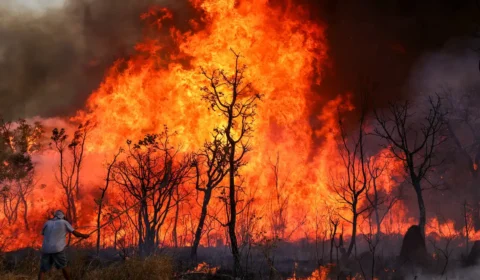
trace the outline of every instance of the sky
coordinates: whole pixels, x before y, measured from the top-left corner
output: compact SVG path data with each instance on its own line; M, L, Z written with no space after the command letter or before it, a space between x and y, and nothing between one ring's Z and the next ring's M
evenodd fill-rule
M35 12L42 15L46 10L54 8L58 8L63 6L66 0L3 0L4 3L0 5L1 6L5 7L10 10L14 11L18 11L22 12L26 10Z

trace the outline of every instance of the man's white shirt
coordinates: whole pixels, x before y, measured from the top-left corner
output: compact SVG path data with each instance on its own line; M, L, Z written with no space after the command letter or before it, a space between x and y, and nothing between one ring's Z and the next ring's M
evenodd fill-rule
M66 237L67 233L70 233L74 231L74 229L70 223L66 220L55 217L55 218L48 221L43 225L42 233L44 237L42 245L42 252L48 254L53 253L57 253L63 251L66 246Z

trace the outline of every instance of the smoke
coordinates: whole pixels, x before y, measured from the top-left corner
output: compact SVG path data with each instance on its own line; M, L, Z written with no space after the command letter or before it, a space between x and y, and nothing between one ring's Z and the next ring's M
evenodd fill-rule
M413 96L423 96L437 93L441 94L446 91L457 96L473 90L480 90L480 73L478 67L479 54L474 50L479 44L475 40L463 38L451 39L440 51L427 53L417 62L411 74L409 81L409 85L410 91Z
M406 279L430 280L434 280L449 279L453 280L468 279L479 279L480 277L480 267L477 266L475 267L459 269L455 269L451 271L446 271L448 272L443 275L427 275L429 274L423 275L410 275L410 277L406 277Z
M428 111L427 97L436 95L440 96L444 107L448 113L447 117L451 120L457 136L463 145L476 145L471 138L470 129L465 127L462 123L454 120L461 118L465 108L470 108L472 114L476 114L480 108L480 73L478 67L479 54L475 50L479 45L479 41L466 37L456 37L449 40L440 48L434 51L427 52L419 58L413 66L405 86L405 90L408 94L409 99L422 111ZM464 222L462 214L463 204L466 200L470 201L472 197L476 197L474 189L470 188L472 183L468 165L463 155L459 153L453 141L446 141L438 152L440 157L446 160L437 170L436 175L442 175L441 186L446 190L428 192L425 198L428 211L431 219L435 216L439 217L442 222L446 219L455 221L456 227L461 228ZM412 191L407 200L411 209L416 209L414 203L415 197ZM411 117L418 118L417 122L424 122L424 114L417 113ZM469 95L469 99L464 98Z
M106 70L116 59L128 57L132 53L134 44L142 37L142 25L139 15L149 7L156 4L168 7L174 11L180 10L184 13L175 14L180 22L189 16L186 1L148 0L130 0L126 1L106 0L99 1L91 0L61 0L49 1L9 0L0 2L0 97L0 114L9 119L21 117L26 118L34 116L50 117L54 116L71 115L76 110L83 107L87 97L100 83Z

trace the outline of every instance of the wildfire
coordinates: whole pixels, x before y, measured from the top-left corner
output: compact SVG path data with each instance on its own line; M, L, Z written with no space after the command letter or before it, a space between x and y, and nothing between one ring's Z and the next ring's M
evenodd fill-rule
M171 144L181 147L181 153L196 152L210 136L213 129L223 121L202 99L202 88L207 82L199 69L232 71L234 62L231 50L241 54L241 63L248 66L245 77L264 98L258 105L248 164L242 170L245 193L251 197L255 217L267 217L258 221L257 229L272 234L271 213L279 213L278 205L272 202L272 197L279 197L278 192L283 192L284 236L294 240L315 235L315 213L327 213L329 208L338 203L333 192L328 186L328 180L340 164L335 137L338 133L334 116L338 106L344 104L350 111L354 108L343 95L326 103L324 109L315 117L323 123L322 128L314 130L310 124L314 101L322 97L322 93L314 93L311 86L319 83L328 63L325 26L308 20L308 11L301 6L291 5L285 8L265 0L189 0L203 17L190 20L190 29L184 32L172 25L173 13L163 8L154 7L140 16L146 27L144 40L136 45L137 54L130 58L117 61L107 73L99 88L90 96L84 110L78 112L71 120L80 122L91 121L96 124L88 136L87 151L81 181L82 194L77 207L80 214L78 226L94 226L98 190L104 176L104 162L130 139L135 141L144 137L146 133L160 133L166 124L176 134ZM18 225L7 225L5 235L18 236L7 248L12 249L39 243L38 229L52 207L62 207L62 192L53 171L58 159L51 150L35 154L41 181L48 186L34 191L30 203L30 214L35 224L30 231L22 233ZM200 210L193 206L195 197L191 196L180 208L179 232L185 232L181 244L185 246L192 245L191 224L195 224ZM397 203L381 229L387 233L403 233L413 223L402 204ZM128 235L129 229L117 229L124 221L114 215L112 224L104 232L103 243L133 244L136 239ZM382 188L389 194L397 184L391 179L404 168L393 161L391 168L381 178ZM329 270L319 269L308 279L326 279ZM219 269L202 263L195 271L214 273ZM123 193L112 188L110 201L115 202ZM210 233L214 240L225 239L220 229ZM314 144L313 137L323 139L322 145ZM278 167L277 178L271 171L274 164ZM217 209L220 202L212 200L212 209ZM210 244L210 240L203 240L202 244Z
M212 267L208 264L204 262L198 264L197 267L192 270L190 270L186 273L202 273L206 274L215 275L219 269L221 267Z

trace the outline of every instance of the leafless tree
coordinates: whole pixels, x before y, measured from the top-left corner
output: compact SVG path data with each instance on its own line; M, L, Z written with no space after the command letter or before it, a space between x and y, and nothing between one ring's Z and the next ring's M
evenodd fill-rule
M463 206L462 212L464 220L464 226L465 246L465 254L468 255L470 251L469 248L470 237L470 233L473 228L472 221L472 217L471 219L472 213L471 208L468 204L466 200L465 200L462 206Z
M385 157L381 158L382 154L377 157L371 157L367 160L368 178L366 197L371 209L369 216L374 215L376 226L375 242L377 243L380 241L381 231L381 226L384 219L395 204L400 199L400 195L395 193L387 193L384 187L380 186L380 177L387 174L385 174L388 168L389 163L389 159Z
M331 215L329 218L330 238L330 254L329 252L330 259L330 263L332 264L334 263L333 258L333 250L336 246L335 239L337 232L339 223L340 223L339 219L335 216ZM338 261L338 248L337 250L337 263Z
M114 250L117 250L117 248L119 237L119 233L125 228L125 224L126 222L122 216L117 214L120 213L120 210L116 208L112 208L111 211L110 211L103 215L108 221L108 225L112 232L113 232L114 236L113 246Z
M250 149L248 140L251 138L254 120L256 113L256 103L260 99L260 95L253 87L251 83L245 81L245 75L246 67L239 64L240 55L232 51L235 57L234 74L229 74L222 70L215 70L210 74L204 69L201 71L208 81L208 86L203 87L203 99L208 102L212 110L219 112L224 119L224 126L220 128L223 129L228 145L228 166L229 170L228 179L228 192L227 220L226 224L228 228L233 259L233 273L235 278L241 271L240 254L236 234L237 212L237 190L238 184L236 179L239 175L239 168L245 164L244 157Z
M225 178L229 171L228 158L228 153L229 149L225 137L223 130L217 128L212 135L214 140L205 142L203 149L197 153L196 160L194 165L196 170L196 182L195 186L197 191L204 194L203 195L202 207L198 224L195 231L195 235L191 253L192 260L195 260L197 256L197 250L203 233L205 222L208 212L208 208L213 192Z
M134 221L137 230L138 238L138 246L141 255L146 256L153 254L160 243L160 235L161 229L170 211L175 205L174 197L175 191L188 177L191 167L191 159L188 155L179 159L179 151L173 147L170 141L171 135L166 127L162 134L152 134L146 135L144 139L134 143L127 141L128 148L126 150L125 158L115 164L113 168L113 177L114 182L127 191L137 206L136 221Z
M428 111L423 119L416 119L413 110L412 105L409 101L393 103L390 104L388 114L375 109L375 114L378 124L373 133L385 141L384 147L389 149L393 156L404 163L404 166L417 197L419 209L419 226L424 236L426 221L426 211L423 196L424 187L422 187L422 182L425 181L429 182L427 174L442 163L438 158L436 153L438 148L446 139L443 134L445 126L445 113L442 113L441 100L438 96L435 98L430 97L428 104Z
M57 179L64 191L65 195L64 205L67 211L66 216L74 225L78 218L77 214L76 201L78 199L80 188L80 176L84 155L86 142L91 126L89 122L84 123L86 124L80 124L74 134L73 138L69 142L65 129L53 128L51 139L52 140L51 147L58 153L59 157L58 174L56 174Z
M100 188L101 194L99 198L95 200L96 203L98 207L97 216L97 243L96 241L97 256L99 255L100 249L101 224L102 210L104 205L106 193L109 187L112 180L112 171L117 159L122 151L121 148L114 156L112 162L108 164L107 168L107 172L105 180L105 186L102 188Z
M368 170L366 161L365 144L365 140L366 134L364 130L366 113L366 108L362 105L358 125L355 129L353 135L347 135L347 133L341 112L341 108L338 109L338 126L340 133L340 138L338 142L339 152L342 160L342 164L341 174L333 180L332 185L333 189L338 197L338 201L346 206L351 213L352 217L351 219L341 216L340 217L352 225L351 239L346 253L344 257L348 259L356 245L357 226L359 217L365 212L369 210L369 205L362 202L366 194L368 183Z
M392 193L386 193L384 188L380 185L380 180L381 176L385 175L386 171L388 168L389 162L387 158L378 155L377 157L371 157L367 160L368 178L368 183L366 193L366 197L370 208L367 214L366 221L367 219L369 232L362 232L372 257L372 264L370 269L371 277L374 280L376 276L376 266L377 250L381 240L381 226L384 219L394 205L399 199L399 195Z
M324 265L325 259L325 247L327 240L328 234L329 232L327 224L327 223L331 222L328 219L328 213L326 216L325 214L321 215L320 216L319 209L316 209L315 218L315 247L316 261L318 266L320 266ZM319 244L320 242L322 247L321 250L321 257L319 254Z
M280 157L278 152L275 163L271 165L274 177L275 194L272 202L271 209L272 229L274 236L285 239L286 230L287 226L287 215L286 211L288 204L288 195L284 191L286 184L288 181L288 174L282 183L281 181L280 174Z
M445 219L442 219L444 223L442 227L438 227L432 228L438 237L438 238L433 237L429 239L430 242L434 249L436 253L436 259L440 261L439 256L443 257L443 264L441 273L442 277L446 272L453 253L455 249L455 245L451 244L458 238L458 233L447 223ZM438 239L442 243L443 241L443 245L438 243Z

